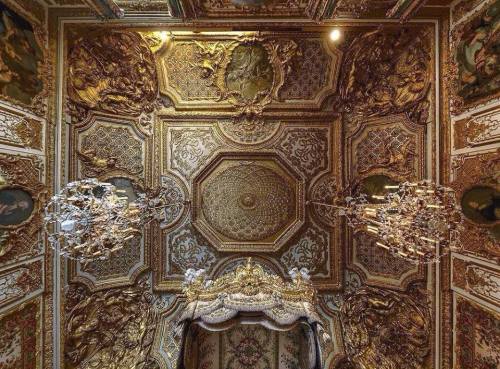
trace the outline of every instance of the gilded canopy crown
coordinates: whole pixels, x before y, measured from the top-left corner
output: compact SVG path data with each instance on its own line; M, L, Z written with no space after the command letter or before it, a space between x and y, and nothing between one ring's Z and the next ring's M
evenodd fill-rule
M187 297L188 303L196 300L201 301L209 301L217 299L222 294L232 295L235 294L251 296L260 295L278 295L282 300L289 301L300 301L314 303L315 295L315 290L309 280L308 271L304 269L299 270L295 268L288 272L292 279L292 282L286 282L278 276L266 272L260 264L253 263L249 257L246 263L237 267L235 271L226 274L214 280L210 280L206 278L204 270L200 270L196 271L191 269L186 272L186 277L183 291Z

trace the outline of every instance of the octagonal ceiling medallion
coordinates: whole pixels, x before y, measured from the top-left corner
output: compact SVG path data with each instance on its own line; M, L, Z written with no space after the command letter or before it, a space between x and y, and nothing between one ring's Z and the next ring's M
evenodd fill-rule
M270 153L265 154L249 153L221 153L194 179L193 188L194 197L193 208L193 224L219 251L273 252L278 250L304 223L304 179L290 168L278 155Z

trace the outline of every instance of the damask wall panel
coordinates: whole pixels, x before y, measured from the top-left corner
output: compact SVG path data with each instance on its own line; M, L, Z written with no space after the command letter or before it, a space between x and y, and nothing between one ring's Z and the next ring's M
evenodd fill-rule
M354 128L349 130L346 139L347 165L346 171L352 190L356 193L367 193L369 201L374 201L371 195L380 195L384 193L384 185L420 179L424 178L425 160L425 126L416 124L411 121L404 115L394 115L381 118L371 118L357 124ZM352 246L348 248L348 265L359 273L367 284L384 287L389 287L405 290L411 281L423 278L424 274L423 267L414 265L402 259L375 245L376 239L363 232L357 232L350 237Z
M455 302L455 352L454 369L484 368L497 368L500 364L500 354L498 350L500 343L500 314L468 300L456 295Z
M341 186L339 128L333 116L326 122L310 120L306 123L290 119L281 121L263 119L262 124L202 118L191 118L180 115L160 117L162 126L155 133L155 142L162 147L162 175L182 181L190 199L190 214L174 224L162 228L162 244L155 251L155 286L161 289L179 289L183 273L189 268L204 268L213 274L234 263L234 258L241 253L263 257L276 270L285 276L289 269L296 266L309 268L318 288L331 289L340 287L340 245L341 235L338 220L332 219L328 222L321 222L322 216L316 209L306 204L313 191L318 200L329 190L318 190L318 183L324 183L325 178L333 178Z
M42 351L41 330L42 325L41 312L41 299L35 299L21 305L0 315L0 368L5 369L37 369L42 368L42 364L41 355Z
M221 109L234 108L242 112L254 111L259 112L265 107L272 109L319 109L325 98L335 92L342 53L326 42L322 33L269 33L227 33L205 35L193 34L174 34L172 40L158 52L158 64L160 91L171 98L177 108L211 109Z
M455 254L452 259L452 284L454 289L459 293L470 298L478 298L486 305L491 304L492 309L500 307L500 271L493 266L476 259L469 258L459 254Z

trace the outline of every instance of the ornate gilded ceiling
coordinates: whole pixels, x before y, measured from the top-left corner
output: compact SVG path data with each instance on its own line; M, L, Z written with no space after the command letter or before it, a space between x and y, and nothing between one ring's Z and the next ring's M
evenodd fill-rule
M446 368L463 369L498 366L498 259L498 219L491 204L498 192L498 71L495 67L495 47L498 0L476 1L458 0L442 14L436 10L448 2L430 0L425 8L422 1L280 1L276 2L206 1L108 1L50 0L39 2L25 0L0 8L7 32L0 30L2 47L0 75L0 193L28 197L28 207L0 225L0 358L0 368L52 368L58 343L65 367L73 368L173 368L180 345L176 319L185 307L180 291L185 270L203 267L210 278L235 270L249 256L266 271L288 279L288 269L306 267L318 292L317 310L331 340L325 348L327 369L375 366L384 369L407 367L414 369ZM373 246L376 240L366 232L353 232L321 203L331 203L348 192L381 195L386 184L431 177L455 188L465 214L464 251L435 267L416 266ZM50 249L44 249L42 227L43 205L56 184L91 177L115 184L132 202L141 192L160 193L175 205L165 210L111 260L82 265L74 262L55 264ZM342 38L334 43L327 37L333 23L342 25ZM421 19L402 25L392 18L404 20L421 8ZM121 21L99 22L94 17L120 17ZM27 39L28 49L19 48L18 38Z

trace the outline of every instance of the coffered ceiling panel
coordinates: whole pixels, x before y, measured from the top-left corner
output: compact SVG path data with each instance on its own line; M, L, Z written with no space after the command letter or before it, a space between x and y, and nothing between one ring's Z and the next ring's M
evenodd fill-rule
M162 156L162 175L177 183L180 191L187 191L191 204L190 213L172 224L162 226L162 242L157 251L159 257L154 257L158 289L178 289L186 268L204 268L213 273L234 264L234 258L242 254L259 256L270 268L283 274L297 265L308 268L317 286L322 289L334 289L340 286L341 229L338 220L325 221L319 210L306 204L312 196L325 202L324 182L332 177L335 183L341 185L340 141L338 121L333 116L323 121L310 120L306 122L289 120L277 121L265 118L256 129L258 140L255 144L249 143L250 137L228 136L222 127L237 124L220 119L190 119L176 116L161 118L160 130L155 131Z
M325 98L335 92L336 88L342 53L327 42L323 33L281 33L269 34L215 33L182 35L174 33L171 40L159 54L159 63L158 67L161 91L172 99L177 108L212 109L223 109L234 108L244 111L267 108L272 109L319 109Z

